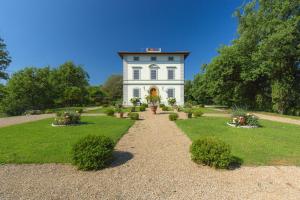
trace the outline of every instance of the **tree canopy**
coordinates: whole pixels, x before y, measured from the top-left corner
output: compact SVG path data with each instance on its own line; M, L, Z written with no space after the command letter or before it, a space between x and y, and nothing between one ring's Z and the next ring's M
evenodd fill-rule
M193 81L193 85L191 91L193 98L202 103L204 101L231 106L236 105L248 106L249 108L265 110L271 110L282 113L292 112L300 107L300 37L300 7L299 0L264 0L256 1L254 0L237 10L235 14L239 22L238 29L238 37L232 41L231 45L221 47L218 51L219 54L207 65L203 69L204 73L197 75Z
M3 39L0 38L0 80L3 79L7 79L8 77L7 73L5 71L7 67L8 67L11 61L11 59L7 50L6 49L6 44L5 44Z

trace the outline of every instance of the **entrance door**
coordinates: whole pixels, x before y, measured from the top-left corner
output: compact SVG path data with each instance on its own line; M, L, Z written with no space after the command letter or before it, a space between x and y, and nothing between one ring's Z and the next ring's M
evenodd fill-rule
M153 96L157 96L157 92L158 93L156 88L151 88L150 91L150 95Z

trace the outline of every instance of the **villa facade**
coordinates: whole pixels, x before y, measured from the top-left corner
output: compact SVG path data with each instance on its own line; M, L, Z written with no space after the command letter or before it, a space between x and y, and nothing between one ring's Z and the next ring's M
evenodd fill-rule
M185 60L190 53L186 51L174 52L163 52L159 49L146 49L146 52L117 52L123 61L123 106L131 106L130 98L137 97L141 98L141 102L146 103L146 96L151 95L159 95L161 98L161 103L167 104L167 99L172 97L176 99L176 105L184 105L184 71L185 73L184 64Z

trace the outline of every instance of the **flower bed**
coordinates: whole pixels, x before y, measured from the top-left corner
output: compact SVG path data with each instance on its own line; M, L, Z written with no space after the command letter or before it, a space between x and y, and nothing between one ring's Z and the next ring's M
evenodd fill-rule
M228 125L233 127L248 128L256 128L260 126L258 117L255 116L255 115L248 113L241 109L236 109L234 110L233 110L231 122L226 123L228 124Z
M78 111L74 112L70 111L72 112L59 112L55 115L57 115L52 124L52 126L64 126L75 125L79 125L80 123L80 119L81 115Z

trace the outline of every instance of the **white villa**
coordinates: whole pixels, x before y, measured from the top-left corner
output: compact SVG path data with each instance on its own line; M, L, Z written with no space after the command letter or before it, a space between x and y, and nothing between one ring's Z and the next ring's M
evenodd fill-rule
M141 98L141 102L146 103L145 97L149 95L159 95L161 98L161 103L168 104L167 99L171 97L176 98L176 105L184 105L184 62L190 52L185 51L167 52L163 52L159 49L147 48L145 52L128 52L124 51L118 52L123 61L123 106L131 106L130 98L137 97Z

